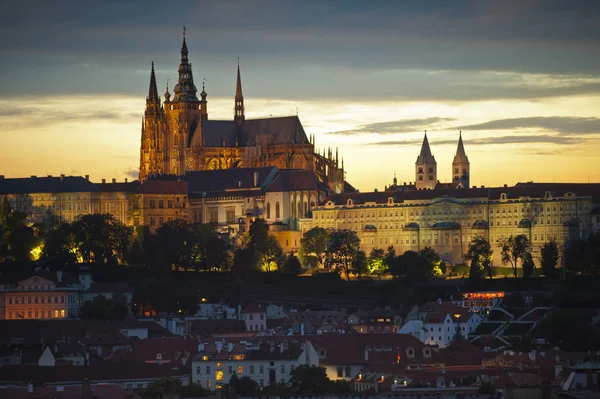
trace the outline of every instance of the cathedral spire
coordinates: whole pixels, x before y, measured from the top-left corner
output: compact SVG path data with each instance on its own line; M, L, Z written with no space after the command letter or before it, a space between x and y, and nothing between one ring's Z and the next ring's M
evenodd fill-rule
M151 67L151 73L149 86L149 90L147 100L147 104L150 103L158 103L159 101L158 93L155 74L154 66L154 62L152 62Z
M239 58L238 58L236 90L234 112L234 119L237 124L240 128L245 119L244 110L244 101L242 91L241 78L240 71Z
M417 160L417 163L426 163L435 162L435 159L431 152L427 136L427 132L425 129L425 133L420 153Z
M177 83L174 88L174 93L173 102L197 102L199 101L196 95L197 90L194 84L192 71L188 56L189 53L186 42L186 29L184 26L183 31L183 41L181 51L181 61L178 70L179 78Z
M459 135L459 139L456 153L454 158L454 162L458 162L466 160L468 163L468 158L467 158L463 143L462 137L462 133L460 130Z

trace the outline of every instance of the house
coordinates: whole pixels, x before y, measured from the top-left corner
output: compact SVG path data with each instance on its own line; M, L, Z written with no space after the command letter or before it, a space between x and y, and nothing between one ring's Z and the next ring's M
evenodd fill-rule
M217 389L228 383L232 375L251 378L261 387L275 383L289 383L290 373L300 365L319 366L319 359L311 343L307 341L275 341L271 340L257 343L253 343L246 341L216 341L198 344L198 352L192 363L192 381L210 390Z
M440 299L436 302L429 302L419 307L416 307L408 314L406 323L397 331L401 334L411 334L426 344L437 345L442 348L448 346L453 340L458 335L465 338L476 330L483 320L483 316L476 313L471 313L466 309L449 302L443 303Z
M247 331L256 332L261 332L266 331L266 307L256 303L252 303L245 307L240 313L241 320L245 322Z
M402 317L399 311L393 309L388 307L384 308L377 308L370 310L360 310L350 315L347 321L348 325L356 331L360 333L397 333L399 330L402 323Z

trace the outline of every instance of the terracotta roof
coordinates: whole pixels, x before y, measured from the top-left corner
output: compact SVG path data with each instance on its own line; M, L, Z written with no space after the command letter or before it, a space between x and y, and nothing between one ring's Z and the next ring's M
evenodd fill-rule
M242 320L191 320L193 321L188 321L189 331L192 336L219 334L227 333L246 332L246 327L245 322Z
M128 193L133 192L139 187L141 183L136 180L131 182L118 182L114 183L110 182L106 183L94 183L98 188L100 192L123 192Z
M81 385L77 386L66 386L62 387L62 392L57 392L57 387L51 386L35 386L33 389L33 395L28 395L28 386L18 387L0 387L0 397L7 399L27 399L33 397L39 399L54 399L58 397L65 399L79 399L83 397L84 389ZM90 387L94 399L113 399L140 398L138 395L128 396L128 392L122 386L115 384L109 385L93 385Z
M396 204L411 200L430 200L447 197L461 199L499 200L503 193L507 194L508 200L517 199L521 197L544 198L547 191L551 192L553 196L565 196L568 192L572 192L577 196L589 196L595 199L600 199L600 183L520 183L511 187L476 188L449 188L442 186L433 190L404 190L391 192L389 191L335 194L326 199L324 203L331 201L337 205L345 205L348 199L352 199L354 204L363 204L367 202L386 203L391 196Z
M261 167L257 168L236 168L216 170L198 171L187 172L184 179L188 182L188 187L190 196L202 196L206 192L206 197L219 196L226 190L230 190L232 195L240 196L239 190L247 193L260 194L261 188L272 179L277 169L276 167ZM256 187L254 184L254 173L258 173L258 181Z
M58 176L52 177L9 178L0 178L0 194L20 194L43 193L57 193L80 192L99 192L98 187L88 180L80 176L66 176L62 177Z
M131 364L108 361L93 363L87 366L55 366L57 367L9 365L0 368L0 383L26 384L33 379L41 383L50 383L54 384L65 383L80 383L86 379L91 383L131 380L151 380L172 376L183 376L191 374L189 368L175 367L168 364L154 364L138 363L133 368Z
M177 364L181 366L190 364L198 351L198 342L197 340L174 337L172 338L151 338L135 341L132 346L132 350L130 351L114 355L111 360L116 362L137 363L155 363L159 353L163 363Z
M264 307L260 304L253 302L242 309L242 313L266 313L266 308Z
M263 360L294 360L299 358L303 351L300 343L289 343L287 348L281 349L276 345L272 346L268 343L260 344L260 349L256 350L248 350L246 353L246 360L252 361Z
M141 194L188 194L188 187L187 182L183 181L155 179L157 180L149 179L142 183L138 188L137 192Z

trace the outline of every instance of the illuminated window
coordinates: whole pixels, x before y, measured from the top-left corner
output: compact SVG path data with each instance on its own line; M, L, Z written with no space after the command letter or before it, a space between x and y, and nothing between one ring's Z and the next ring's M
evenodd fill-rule
M218 381L222 381L223 379L223 371L221 370L217 370L216 373L216 380Z
M243 366L239 365L237 369L237 374L243 374Z
M57 318L58 318L58 314L59 314L58 310L55 310L54 313L54 317Z
M61 317L64 318L65 316L65 312L66 311L62 310L60 312Z
M208 361L208 356L206 355L205 354L202 358L202 360L206 361L207 359Z

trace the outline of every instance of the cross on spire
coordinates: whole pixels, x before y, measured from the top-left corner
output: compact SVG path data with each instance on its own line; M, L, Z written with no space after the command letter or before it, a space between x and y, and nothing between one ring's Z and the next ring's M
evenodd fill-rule
M183 37L185 40L186 36L186 28L187 27L183 26Z

